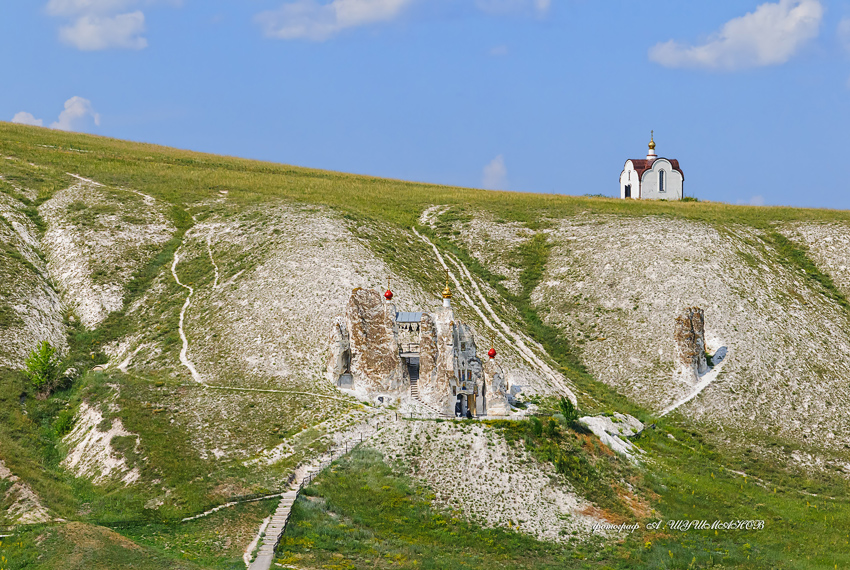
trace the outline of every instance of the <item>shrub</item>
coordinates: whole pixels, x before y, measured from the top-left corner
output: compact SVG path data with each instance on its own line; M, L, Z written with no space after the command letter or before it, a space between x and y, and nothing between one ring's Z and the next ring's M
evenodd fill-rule
M25 373L37 390L41 390L49 387L56 378L58 366L58 358L56 355L56 349L48 341L42 341L36 348L31 351L25 362Z
M59 413L54 424L54 428L58 436L62 437L71 431L74 421L74 411L69 409L68 410L64 410Z
M564 418L567 425L571 425L578 420L579 416L579 411L575 407L570 400L562 396L559 402L559 408Z
M531 417L530 419L531 429L533 434L538 437L542 435L543 427L541 421L536 417Z

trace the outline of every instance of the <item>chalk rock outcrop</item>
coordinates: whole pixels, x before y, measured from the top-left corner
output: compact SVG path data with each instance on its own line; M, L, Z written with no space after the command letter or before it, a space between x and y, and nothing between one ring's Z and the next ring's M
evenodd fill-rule
M635 455L641 451L626 438L636 435L644 429L643 423L631 416L614 412L613 416L584 416L577 421L594 433L606 445L613 451L622 455L635 462Z
M344 317L335 319L330 329L326 375L335 385L362 400L388 405L401 400L427 409L427 414L485 416L489 414L503 417L510 414L506 384L501 369L492 361L486 381L484 366L477 353L474 329L456 318L450 302L451 295L447 284L442 306L431 312L409 311L397 312L390 292L382 296L377 290L353 289Z
M351 371L356 383L362 386L372 384L369 388L378 391L386 391L397 390L402 387L404 380L403 367L399 356L397 334L395 330L395 305L385 302L377 291L369 289L354 289L346 310L346 323L350 335L351 361Z
M327 366L327 376L330 381L338 384L342 387L348 387L338 383L345 374L350 375L350 341L346 322L343 317L337 317L334 321L331 326L328 342L329 352Z
M705 354L705 340L704 311L698 307L688 307L681 315L676 318L674 328L674 339L676 344L677 364L676 375L686 382L696 382L701 375L705 374L708 370Z
M510 407L507 397L507 386L500 366L496 363L495 359L488 359L483 365L483 371L486 391L485 396L488 415L493 416L508 416L510 413Z
M449 400L453 386L457 387L457 372L455 368L456 361L454 345L455 325L453 311L441 311L436 314L437 373L434 388L435 397L432 401L437 408L450 415L454 415L454 401Z
M5 524L36 524L48 522L52 519L45 507L41 503L39 498L28 484L12 473L6 466L4 462L0 459L0 480L5 481L9 486L4 495L4 512L0 513L0 519Z
M436 325L430 313L423 313L420 322L420 342L419 371L418 389L421 398L425 401L431 402L438 398L437 383L438 374L437 365L439 356Z

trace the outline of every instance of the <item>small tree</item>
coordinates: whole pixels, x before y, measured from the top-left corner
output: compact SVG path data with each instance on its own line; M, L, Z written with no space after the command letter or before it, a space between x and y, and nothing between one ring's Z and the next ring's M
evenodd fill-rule
M539 438L543 432L543 428L542 423L537 417L533 416L530 419L530 424L532 433Z
M561 412L565 419L566 424L570 425L577 421L579 417L579 411L575 407L570 400L562 396L559 402L559 407Z
M26 369L25 372L35 388L41 390L50 385L55 378L58 367L58 358L56 355L56 348L46 341L42 341L36 348L31 351L25 362Z

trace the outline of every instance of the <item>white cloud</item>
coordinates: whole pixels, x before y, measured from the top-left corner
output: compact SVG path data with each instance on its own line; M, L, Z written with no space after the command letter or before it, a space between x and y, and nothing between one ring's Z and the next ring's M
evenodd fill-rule
M508 187L507 172L503 155L499 155L483 168L482 177L482 186L487 189L496 190L500 189L504 190Z
M765 198L761 195L753 195L749 201L743 200L738 200L737 203L739 205L762 206L766 205L765 204Z
M36 119L32 114L27 112L22 111L15 114L11 122L14 123L35 126L43 126L43 119Z
M92 122L96 125L100 125L100 115L95 112L90 101L78 96L74 96L65 102L64 109L60 114L57 121L51 124L50 128L67 131L75 131L83 129Z
M498 57L507 55L509 52L508 47L504 45L499 45L501 46L496 46L490 49L489 53L491 56Z
M52 16L64 18L68 22L59 29L59 37L65 43L83 51L95 51L115 48L139 50L148 46L147 40L142 35L145 30L145 14L137 7L158 4L180 5L183 0L49 0L45 9L46 13Z
M476 6L481 10L490 14L506 14L530 10L534 11L539 15L545 15L549 10L551 6L551 0L475 0Z
M682 44L673 40L655 45L649 52L649 59L664 66L674 68L689 67L728 70L781 64L786 62L809 41L818 36L824 10L819 0L780 0L776 3L765 3L757 7L755 11L729 21L704 44L695 46Z
M100 115L95 111L90 100L78 96L74 96L67 100L64 105L64 110L59 114L58 119L50 125L50 128L59 130L70 131L79 131L84 130L92 124L96 125L100 125ZM37 119L29 112L21 111L13 117L12 122L22 124L37 126L43 126L43 119Z
M135 3L133 0L49 0L46 9L47 13L54 16L71 16L101 14L113 14L127 9Z
M279 9L259 13L254 19L263 27L266 36L281 39L308 39L316 41L323 41L346 29L393 20L414 0L334 0L329 3L321 3L317 0L297 0L283 4Z
M145 15L140 11L130 13L108 16L88 15L77 18L73 25L60 28L59 36L62 41L83 51L95 51L115 48L140 50L148 46L147 41L141 34L145 31Z

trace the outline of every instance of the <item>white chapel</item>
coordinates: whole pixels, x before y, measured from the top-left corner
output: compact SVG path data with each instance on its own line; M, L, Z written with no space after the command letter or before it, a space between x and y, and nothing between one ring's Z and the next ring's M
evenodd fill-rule
M657 156L655 150L654 131L650 140L648 153L645 159L628 159L620 176L621 199L652 199L679 200L683 199L683 187L684 175L677 159L669 159Z

